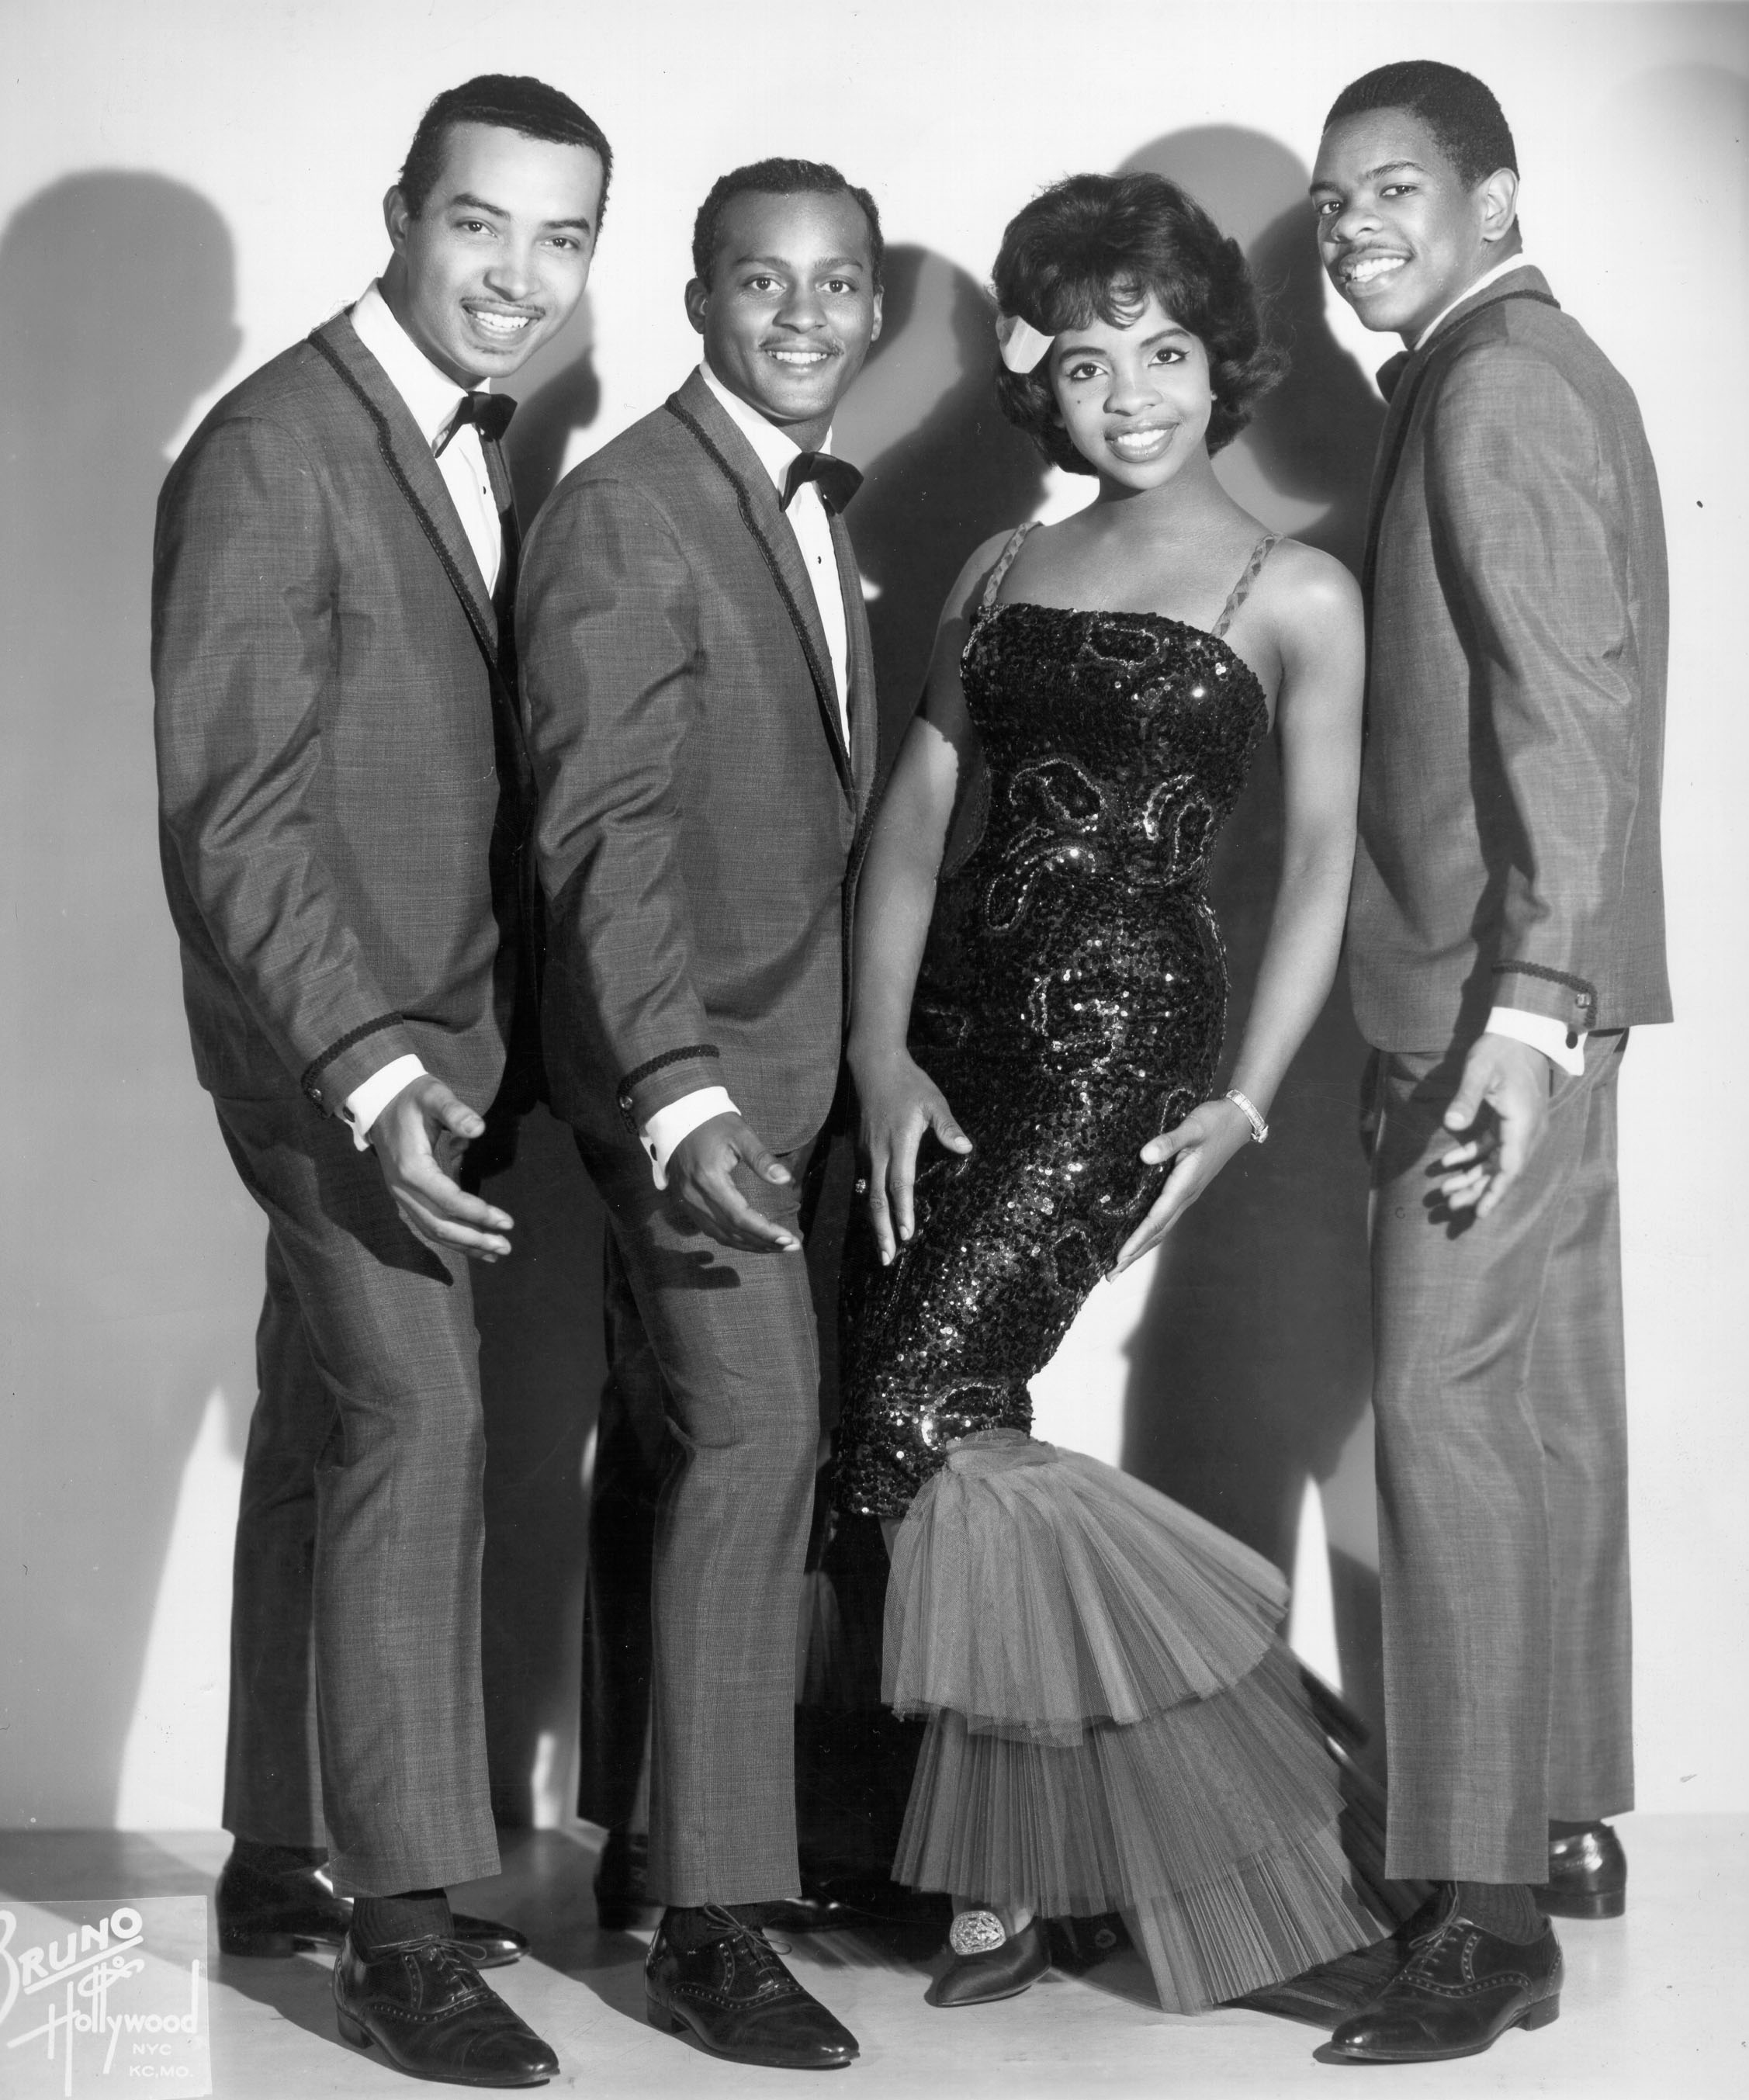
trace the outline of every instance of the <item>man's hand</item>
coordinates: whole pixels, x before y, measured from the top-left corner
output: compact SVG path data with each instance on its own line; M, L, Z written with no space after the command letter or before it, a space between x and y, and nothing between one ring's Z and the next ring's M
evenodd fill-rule
M440 1251L453 1250L488 1264L511 1251L507 1235L513 1223L509 1215L464 1190L453 1178L463 1150L485 1130L483 1118L437 1079L422 1074L397 1094L375 1119L368 1135L391 1196L409 1230L425 1245Z
M1453 1210L1474 1208L1479 1220L1495 1210L1525 1165L1541 1135L1549 1105L1551 1063L1540 1052L1513 1038L1485 1032L1474 1044L1466 1060L1459 1090L1443 1117L1446 1127L1453 1132L1474 1131L1474 1135L1440 1157L1439 1194ZM1485 1126L1475 1128L1485 1110L1490 1113Z
M729 1246L751 1251L800 1251L801 1243L795 1235L753 1209L734 1184L735 1166L742 1164L769 1182L782 1185L792 1180L789 1171L768 1151L748 1123L738 1114L725 1113L709 1118L682 1139L668 1158L666 1170L668 1182L715 1238Z

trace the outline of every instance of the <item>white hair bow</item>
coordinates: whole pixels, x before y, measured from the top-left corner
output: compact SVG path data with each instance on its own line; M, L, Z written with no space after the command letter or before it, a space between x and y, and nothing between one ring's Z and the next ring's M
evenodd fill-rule
M1002 364L1011 372L1021 375L1032 373L1048 352L1055 337L1041 331L1020 315L998 313L995 325Z

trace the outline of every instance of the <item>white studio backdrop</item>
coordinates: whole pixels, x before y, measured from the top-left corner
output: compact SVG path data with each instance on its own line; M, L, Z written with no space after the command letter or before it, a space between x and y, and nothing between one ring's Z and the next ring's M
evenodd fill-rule
M1665 823L1678 1025L1637 1039L1623 1077L1623 1180L1634 1464L1641 1807L1661 1810L1749 1807L1749 1583L1738 1542L1749 1480L1741 1313L1749 1264L1743 1132L1729 1052L1746 1040L1744 722L1739 633L1744 570L1749 11L1727 6L1172 4L1170 0L745 0L615 6L513 0L7 0L0 227L69 179L105 170L138 178L148 244L153 197L210 210L209 269L169 281L137 269L132 303L33 299L29 280L5 283L52 428L24 402L10 426L37 481L8 478L12 570L59 576L57 627L5 662L3 1065L12 1177L0 1260L1 1635L6 1684L0 1824L199 1827L217 1820L231 1512L249 1404L262 1236L192 1079L152 841L144 598L152 478L219 392L363 289L384 257L377 202L431 94L479 70L537 73L581 99L615 143L615 184L587 306L544 370L589 349L599 398L568 459L591 451L667 395L696 355L681 307L693 211L717 173L773 152L830 160L879 196L888 233L981 284L1006 218L1042 184L1073 169L1112 169L1170 132L1231 126L1306 169L1328 100L1352 76L1394 57L1434 55L1478 71L1500 94L1519 143L1529 239L1557 291L1636 386L1662 474L1673 568L1674 636ZM1115 1456L1113 1395L1143 1279L1096 1299L1040 1389L1042 1432ZM1297 1632L1319 1659L1326 1641L1310 1536L1366 1548L1365 1436L1343 1450L1302 1542ZM215 301L177 389L117 404L134 369L161 371L195 300ZM63 456L97 487L113 457L115 502L63 500L48 463ZM1333 336L1367 373L1390 351L1332 301Z

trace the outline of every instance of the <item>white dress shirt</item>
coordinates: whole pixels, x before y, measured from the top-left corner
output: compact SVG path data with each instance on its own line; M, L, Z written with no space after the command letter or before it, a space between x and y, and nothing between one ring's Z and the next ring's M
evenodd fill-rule
M839 704L839 724L848 752L849 747L848 626L829 514L817 483L809 479L797 492L784 513L802 554L827 643ZM784 431L724 386L706 362L698 369L707 386L748 442L770 477L781 500L790 466L802 450ZM830 430L817 449L831 452Z
M374 280L350 312L352 324L367 349L381 364L433 452L452 424L465 390L429 360L399 323ZM504 555L502 525L476 426L463 425L436 460L490 596L496 584ZM418 1057L409 1054L389 1061L348 1095L342 1108L359 1150L368 1149L368 1132L390 1100L425 1070ZM487 390L490 382L482 379L479 390Z
M1508 1006L1496 1006L1491 1010L1486 1025L1487 1032L1502 1035L1539 1050L1559 1068L1577 1076L1584 1071L1585 1037L1553 1017ZM1497 280L1514 271L1535 266L1522 249L1496 263L1474 280L1417 334L1412 349L1426 343L1455 310Z
M817 484L811 480L801 485L784 513L802 555L827 643L846 750L849 749L848 630L829 515ZM655 1112L639 1132L659 1189L667 1187L666 1166L674 1149L691 1132L716 1114L738 1112L725 1088L716 1086L695 1090ZM756 408L729 390L704 361L698 370L706 386L751 445L781 497L790 466L803 449ZM830 431L818 449L830 451Z

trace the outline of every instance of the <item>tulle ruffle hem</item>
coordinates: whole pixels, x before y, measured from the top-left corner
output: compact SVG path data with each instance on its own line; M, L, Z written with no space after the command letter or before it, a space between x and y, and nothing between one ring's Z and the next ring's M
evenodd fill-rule
M1293 1661L1276 1635L1288 1596L1280 1572L1228 1536L1137 1480L1082 1455L1000 1432L957 1448L911 1504L895 1542L887 1604L884 1695L901 1714L924 1714L928 1723L893 1873L901 1882L1061 1917L1125 1911L1167 2010L1193 2011L1289 1977L1382 1937L1396 1906L1344 1857L1340 1769Z

